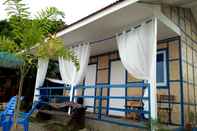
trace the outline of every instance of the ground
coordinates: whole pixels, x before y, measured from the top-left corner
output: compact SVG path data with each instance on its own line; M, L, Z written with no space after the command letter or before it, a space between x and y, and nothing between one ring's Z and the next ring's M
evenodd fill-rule
M48 120L41 120L37 118L33 117L30 117L30 120L29 131L76 131L78 130L72 130L71 127L74 127L69 124L67 127L66 124L68 121L67 117L64 116L62 120L59 116L58 118L60 119L58 121L57 118L53 117L55 118ZM112 124L104 122L94 120L86 119L86 128L79 130L78 131L132 131L147 131L145 130L140 129L125 127L126 126L121 126L114 124ZM171 127L167 130L160 130L163 131L170 131L174 128ZM19 126L17 131L22 131L24 130L20 127ZM2 131L2 129L0 129L0 131ZM76 125L75 126L76 128Z
M63 130L62 127L57 125L58 124L53 124L50 126L51 125L47 125L43 123L34 122L30 122L29 129L29 131L66 131L65 127ZM24 130L20 127L18 127L18 131L22 131ZM81 129L83 130L79 130L82 131L89 131L86 129ZM0 129L0 131L2 131L2 129ZM51 127L52 126L54 127Z
M36 123L30 123L29 127L29 131L49 131L45 128L44 128L42 124ZM18 127L18 129L19 131L23 131L24 130L20 127ZM0 128L0 131L2 131L2 128Z
M30 123L29 130L30 131L49 131L45 128L44 128L43 124L37 123Z

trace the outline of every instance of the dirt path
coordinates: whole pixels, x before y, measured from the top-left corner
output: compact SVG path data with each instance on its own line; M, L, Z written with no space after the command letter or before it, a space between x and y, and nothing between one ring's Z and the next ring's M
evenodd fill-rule
M29 131L49 131L43 127L43 124L37 123L30 123L29 127Z
M29 127L29 131L49 131L47 129L43 128L43 124L37 123L30 123ZM23 131L23 128L22 127L18 127L18 131ZM2 128L0 128L0 131L2 131Z

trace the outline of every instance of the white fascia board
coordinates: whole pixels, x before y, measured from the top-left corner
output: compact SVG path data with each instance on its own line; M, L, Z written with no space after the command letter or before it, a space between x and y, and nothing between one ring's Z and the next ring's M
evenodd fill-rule
M181 35L181 31L179 27L167 17L162 13L160 8L158 7L157 6L154 10L154 16L164 24L175 32L179 35Z
M140 0L126 0L122 2L117 4L118 5L115 5L93 16L84 20L69 27L57 33L57 37L60 37L67 33L77 29L94 21L107 15L116 11L129 5L132 4L136 3L136 2Z

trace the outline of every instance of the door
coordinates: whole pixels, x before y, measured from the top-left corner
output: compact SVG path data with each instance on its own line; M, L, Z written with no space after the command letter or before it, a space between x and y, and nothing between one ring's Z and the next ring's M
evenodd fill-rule
M93 65L88 65L87 72L85 79L85 85L95 85L96 79L96 64L91 64ZM93 87L89 88L86 88L84 91L84 96L94 96L95 94L95 88ZM84 105L87 106L94 106L94 98L84 98ZM93 109L95 108L88 108L87 111L92 112L93 112Z
M125 70L121 62L119 61L112 61L111 64L111 69L110 73L111 71L110 78L110 84L125 84ZM118 108L125 109L125 99L110 99L109 106L111 108ZM125 96L125 88L123 87L119 88L110 88L110 96ZM112 110L109 110L109 115L120 116L125 116L125 112Z

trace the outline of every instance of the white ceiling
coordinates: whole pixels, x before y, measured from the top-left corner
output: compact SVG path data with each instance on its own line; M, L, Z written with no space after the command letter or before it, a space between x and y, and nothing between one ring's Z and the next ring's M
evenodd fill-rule
M77 29L64 34L63 36L64 40L66 46L70 45L74 45L75 43L79 43L80 41L89 42L90 42L103 39L116 34L128 29L129 27L134 26L140 22L144 21L144 20L153 16L153 8L148 7L143 4L135 3L118 10L103 17L99 19L81 27ZM94 55L103 53L111 51L117 50L116 43L115 39L110 39L112 40L109 40L92 45L91 55ZM171 37L173 36L177 36L177 34L168 27L161 22L159 20L158 25L158 40Z
M96 43L92 45L91 46L91 55L95 55L105 53L111 51L117 50L117 46L115 38L111 39L101 42L97 43ZM174 36L177 36L177 34L173 32L162 23L163 22L157 21L159 22L158 25L158 40L160 40Z

